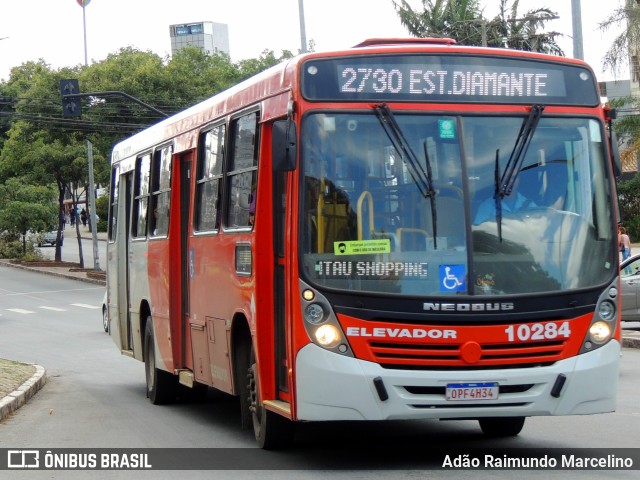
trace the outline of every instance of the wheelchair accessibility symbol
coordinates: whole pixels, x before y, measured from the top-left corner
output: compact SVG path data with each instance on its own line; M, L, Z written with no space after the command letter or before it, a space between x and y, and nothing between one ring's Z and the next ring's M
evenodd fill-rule
M440 287L440 291L447 292L451 292L466 291L466 273L464 265L439 265Z

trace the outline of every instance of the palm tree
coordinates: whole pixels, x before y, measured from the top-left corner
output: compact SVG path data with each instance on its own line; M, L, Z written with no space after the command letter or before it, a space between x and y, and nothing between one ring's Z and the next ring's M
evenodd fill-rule
M563 35L558 32L540 32L544 27L546 22L557 18L556 13L545 7L536 8L523 15L518 14L519 0L514 0L511 7L507 7L507 0L500 0L499 14L487 24L487 42L488 46L505 47L520 50L538 52L564 56L564 52L557 43L556 38Z
M557 32L539 32L547 21L557 18L549 8L539 8L528 11L523 17L518 14L519 0L514 0L509 8L506 0L500 0L500 12L493 20L484 19L478 0L422 0L423 11L419 12L413 9L406 0L392 0L401 22L409 31L409 33L417 37L452 37L460 44L469 45L516 48L522 50L542 52L560 55L565 55L554 39L562 35Z
M421 38L426 37L446 37L453 38L459 43L471 45L480 44L482 36L480 26L481 14L478 0L422 0L423 11L421 13L413 9L406 0L397 1L393 0L394 6L402 24L406 27L411 35Z
M640 32L640 0L626 0L625 5L621 7L616 8L610 16L599 24L599 29L604 32L612 28L622 25L627 25L624 29L615 39L603 57L603 68L611 70L615 74L619 73L622 68L627 65L630 55L631 65L631 75L636 82L640 79L640 62L639 58Z

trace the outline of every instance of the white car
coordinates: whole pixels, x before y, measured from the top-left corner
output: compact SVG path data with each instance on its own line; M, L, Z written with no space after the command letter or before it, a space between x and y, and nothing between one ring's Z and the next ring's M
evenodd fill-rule
M102 318L103 328L105 332L109 332L109 326L110 328L108 316L107 301L107 293L105 290L104 296L102 302Z

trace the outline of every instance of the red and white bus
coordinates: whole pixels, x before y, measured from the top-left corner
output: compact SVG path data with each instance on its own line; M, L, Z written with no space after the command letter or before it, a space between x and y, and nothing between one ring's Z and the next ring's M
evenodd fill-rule
M449 39L373 39L341 52L301 54L120 142L113 151L108 257L108 305L113 339L123 353L146 363L147 393L153 403L171 402L182 390L206 391L207 386L240 397L242 425L252 425L261 448L276 448L290 441L294 422L405 419L477 419L486 435L517 436L528 416L586 414L614 411L621 345L614 171L619 166L593 71L582 61L519 51L459 46Z

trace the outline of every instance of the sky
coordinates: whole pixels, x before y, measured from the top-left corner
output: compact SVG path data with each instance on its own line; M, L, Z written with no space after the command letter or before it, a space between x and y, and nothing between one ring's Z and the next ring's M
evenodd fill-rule
M130 47L153 52L163 57L170 55L169 25L207 21L228 24L230 52L232 61L258 57L264 50L273 50L278 56L284 49L295 53L300 49L299 0L93 0L84 9L74 0L1 0L0 37L0 80L8 81L11 68L32 60L42 59L53 69L84 64L85 48L83 27L86 23L86 44L89 63L102 60L121 48ZM409 36L394 10L392 0L304 0L306 40L315 42L315 52L350 47L368 38ZM612 80L613 73L601 71L601 59L614 37L613 33L603 34L597 30L597 23L608 16L623 0L598 1L598 8L593 8L593 0L581 0L585 60L592 66L599 80ZM573 57L571 10L571 0L520 0L519 12L525 14L529 9L545 6L558 13L560 19L548 22L548 30L554 30L567 35L558 41L568 57ZM499 0L479 0L485 7L485 18L491 18L497 13ZM408 0L414 8L420 8L422 0ZM629 74L623 73L618 78L626 78Z

